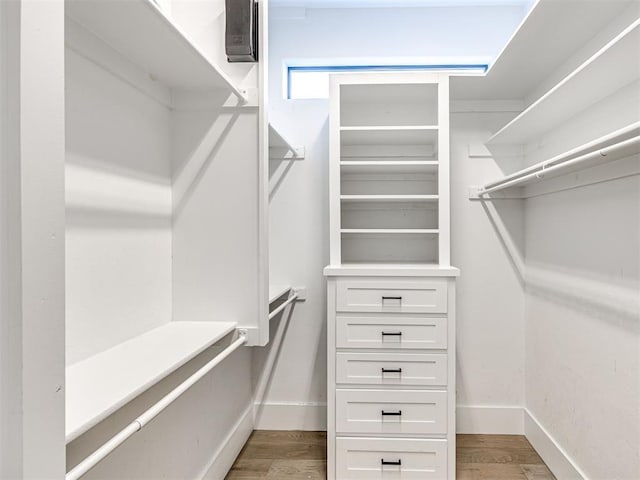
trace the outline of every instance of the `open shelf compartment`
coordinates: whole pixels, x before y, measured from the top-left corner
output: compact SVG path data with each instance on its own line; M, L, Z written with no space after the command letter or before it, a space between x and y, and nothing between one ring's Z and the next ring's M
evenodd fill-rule
M395 146L400 145L430 146L434 152L436 150L435 146L437 143L438 127L433 125L415 125L411 126L383 126L369 127L363 126L341 127L341 146L356 146L367 145L384 146L391 145Z
M363 232L361 233L341 233L341 240L342 262L347 263L438 263L438 233L375 233Z
M341 123L342 127L353 126L369 126L392 125L402 126L419 125L437 125L438 100L437 102L438 89L437 84L373 84L341 85ZM418 104L422 108L415 108Z
M346 202L341 205L341 229L357 229L427 229L432 230L438 228L438 203L402 202L379 202Z

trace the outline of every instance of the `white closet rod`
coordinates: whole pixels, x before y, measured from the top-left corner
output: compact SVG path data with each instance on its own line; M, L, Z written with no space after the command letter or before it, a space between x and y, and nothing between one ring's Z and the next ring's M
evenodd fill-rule
M120 445L130 437L140 430L178 398L219 364L232 353L241 346L246 343L247 339L246 335L241 333L238 339L236 340L211 360L165 396L122 430L99 448L66 474L65 480L77 480L112 452Z
M519 177L509 181L498 184L490 188L485 188L478 192L479 196L487 195L495 191L514 186L521 183L524 183L534 178L542 178L547 174L584 162L600 158L605 158L611 154L623 154L627 153L630 155L638 152L638 148L640 145L640 135L610 146L580 156L549 167L544 163L527 175ZM622 159L622 156L617 157Z
M294 291L293 295L292 295L284 302L269 314L269 321L277 315L289 305L297 299L299 295L298 293Z
M484 187L487 190L496 186L500 186L517 178L523 177L529 173L536 171L543 167L574 158L578 155L600 145L636 132L640 129L640 122L635 122L627 126L603 136L571 150L562 153L552 158L523 169L492 182L487 183Z

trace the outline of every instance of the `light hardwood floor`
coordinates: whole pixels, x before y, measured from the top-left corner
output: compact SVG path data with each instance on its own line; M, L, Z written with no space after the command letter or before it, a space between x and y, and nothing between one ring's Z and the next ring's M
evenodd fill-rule
M326 432L279 431L254 431L225 480L264 480L268 479L291 480L324 480L326 476ZM457 480L555 480L552 474L524 436L510 435L457 435Z

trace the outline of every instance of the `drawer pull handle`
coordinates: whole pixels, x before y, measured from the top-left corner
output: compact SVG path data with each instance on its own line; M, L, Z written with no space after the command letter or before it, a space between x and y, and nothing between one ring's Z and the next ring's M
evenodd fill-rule
M401 374L402 372L402 368L398 368L392 369L381 367L382 374L389 373L397 373Z
M388 411L382 410L381 412L382 416L400 416L402 415L402 411L401 410L395 411Z
M381 334L383 336L402 336L402 332L401 331L397 332L388 332L382 331Z
M402 296L382 296L382 299L383 301L388 300L395 300L402 301Z
M388 465L401 466L401 459L396 460L392 461L388 461L383 458L381 458L381 465Z

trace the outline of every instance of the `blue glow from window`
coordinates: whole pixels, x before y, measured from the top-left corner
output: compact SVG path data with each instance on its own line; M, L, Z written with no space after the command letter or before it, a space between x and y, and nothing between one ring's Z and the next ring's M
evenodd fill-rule
M345 66L287 66L287 99L299 99L328 98L328 77L329 73L350 72L402 71L433 71L437 70L458 71L471 70L481 72L486 72L488 68L488 64L432 64L428 65L367 65ZM300 82L307 81L307 85L293 85L294 78ZM322 74L313 76L313 73ZM299 73L304 75L295 75Z

